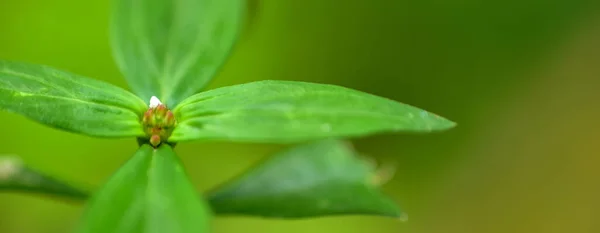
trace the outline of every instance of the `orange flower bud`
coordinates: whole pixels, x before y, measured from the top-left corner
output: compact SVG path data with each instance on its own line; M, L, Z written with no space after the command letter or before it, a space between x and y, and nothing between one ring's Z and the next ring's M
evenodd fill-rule
M155 135L152 135L150 139L150 143L153 147L157 147L161 142L161 137L159 135L153 134Z

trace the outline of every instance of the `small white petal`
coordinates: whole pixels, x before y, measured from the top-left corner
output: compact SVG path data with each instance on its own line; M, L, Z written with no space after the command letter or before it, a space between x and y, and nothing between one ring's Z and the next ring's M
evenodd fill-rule
M152 96L150 100L149 108L153 108L157 107L157 106L162 104L162 103L156 96Z

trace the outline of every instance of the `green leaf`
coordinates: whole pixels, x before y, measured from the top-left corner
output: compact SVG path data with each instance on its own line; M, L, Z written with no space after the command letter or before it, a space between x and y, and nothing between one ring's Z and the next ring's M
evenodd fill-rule
M174 110L178 123L169 141L208 140L226 140L248 142L282 142L287 143L333 137L354 137L385 132L427 132L452 128L454 123L439 116L420 109L384 98L342 87L330 85L288 81L261 81L246 84L220 88L195 95L185 100Z
M240 29L245 5L243 0L114 0L114 4L111 27L111 41L114 55L118 65L134 92L147 101L153 96L157 96L163 103L172 108L184 99L200 91L216 74L224 63L237 39Z
M325 140L298 146L277 154L265 162L247 172L242 176L215 190L208 195L213 209L218 215L246 215L281 218L300 218L339 215L374 215L398 217L402 216L401 212L392 201L381 194L378 190L379 180L378 174L370 164L360 159L347 144L336 140Z
M170 146L162 145L157 150L148 145L142 145L130 160L112 176L109 180L91 199L83 218L79 232L84 233L166 233L185 233L192 232L203 233L209 231L209 221L211 213L198 196L193 186L190 182L178 158Z
M49 195L53 197L59 197L63 199L74 200L83 200L87 198L87 191L75 187L64 181L62 181L28 167L18 158L10 156L2 156L0 159L0 191L19 192Z
M131 93L118 87L96 80L86 78L46 66L28 64L5 61L0 61L0 109L22 115L33 120L49 126L67 131L100 137L123 137L144 135L140 122L140 116L147 107L144 102Z

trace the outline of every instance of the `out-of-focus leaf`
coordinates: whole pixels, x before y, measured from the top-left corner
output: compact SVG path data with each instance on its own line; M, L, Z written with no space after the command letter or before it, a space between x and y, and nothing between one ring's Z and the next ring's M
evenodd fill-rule
M20 192L49 195L53 197L58 197L62 199L75 200L83 200L87 198L88 193L87 191L73 186L64 181L57 179L28 167L18 158L10 156L2 156L0 159L0 191Z
M397 217L403 216L395 204L378 190L382 176L370 164L359 158L346 143L336 140L324 140L295 147L279 153L223 186L210 192L207 197L211 207L217 215L244 215L281 218L299 218L338 215L377 215ZM177 181L184 178L183 169L176 159L170 147L164 145L157 151L145 144L125 166L118 171L92 201L85 219L86 232L97 232L92 229L110 230L116 232L131 230L131 232L144 232L144 224L149 221L159 221L163 226L180 224L177 220L185 220L185 215L199 216L198 221L204 221L203 214L192 208L200 208L192 195L196 195L189 182ZM87 199L87 193L26 168L12 160L0 160L0 190L30 191L47 194L78 201ZM167 212L153 211L153 202L166 203L161 208ZM117 216L131 216L126 220L136 224L130 226ZM102 226L104 221L111 222L113 226ZM172 216L169 211L176 212ZM183 202L189 202L189 207Z
M204 87L216 74L229 55L241 29L242 20L245 10L245 0L178 0L174 1L160 0L114 0L111 30L113 53L118 65L134 92L147 101L153 96L157 96L163 103L172 108L184 99L196 93Z
M377 173L372 165L359 158L347 144L336 140L325 140L295 147L277 154L265 162L250 170L240 177L211 192L208 196L215 214L224 215L245 215L281 218L296 218L315 217L335 215L375 215L401 217L401 212L393 201L382 195L378 189L379 181Z
M173 233L186 233L190 232L207 233L209 229L210 212L203 201L199 198L188 178L179 160L170 146L165 144L156 149L144 144L125 165L117 171L103 187L91 199L78 232L85 233Z
M225 140L249 142L295 142L334 137L353 137L385 132L427 132L452 128L455 123L429 112L385 98L338 86L321 84L287 81L262 81L246 84L220 88L195 95L185 100L174 111L179 123L168 141L209 140Z
M121 137L140 136L144 135L140 121L140 116L147 107L142 100L133 94L121 88L96 80L83 77L46 66L4 61L0 61L0 109L22 115L33 120L49 126L67 131L98 137Z

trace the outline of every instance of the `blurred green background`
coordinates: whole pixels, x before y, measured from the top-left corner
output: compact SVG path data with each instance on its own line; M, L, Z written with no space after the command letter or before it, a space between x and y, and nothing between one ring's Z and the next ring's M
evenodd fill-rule
M386 218L355 216L288 221L235 217L215 219L214 233L260 232L264 233L295 232L364 233L368 232L455 233L520 232L600 232L600 104L600 1L570 0L465 0L421 1L353 0L253 1L250 8L250 22L235 52L210 88L267 79L284 79L336 84L383 96L429 110L458 122L458 127L448 132L426 135L387 134L353 140L358 150L384 164L394 164L397 168L396 177L383 187L409 214L409 222ZM6 59L45 64L126 87L111 57L108 39L109 1L91 0L0 0L0 59ZM99 139L57 131L8 113L1 113L0 154L16 154L38 169L93 187L100 185L136 150L136 141ZM280 145L217 143L181 143L177 149L199 190L206 190L234 176L271 153L284 148ZM2 193L0 197L0 233L39 233L68 232L81 214L82 206L34 196Z

